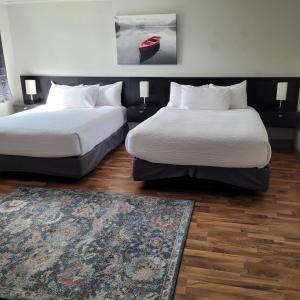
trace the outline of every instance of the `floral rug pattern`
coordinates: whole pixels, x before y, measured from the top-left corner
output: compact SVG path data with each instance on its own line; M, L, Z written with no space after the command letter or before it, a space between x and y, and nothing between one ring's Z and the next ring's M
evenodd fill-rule
M160 198L91 192L82 192L37 188L20 188L0 199L0 298L15 299L86 299L90 300L111 299L143 299L147 300L172 299L175 287L181 257L193 208L193 201L164 199Z

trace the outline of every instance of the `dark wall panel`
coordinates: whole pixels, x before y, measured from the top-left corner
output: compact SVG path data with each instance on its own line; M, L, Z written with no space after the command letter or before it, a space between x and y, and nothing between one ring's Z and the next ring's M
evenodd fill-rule
M38 94L36 97L38 102L45 103L52 81L58 84L74 85L83 84L94 84L99 83L102 85L123 81L122 102L124 106L129 106L141 103L139 95L139 81L148 80L150 83L150 95L147 101L148 105L159 106L164 106L168 103L170 88L170 82L174 81L181 84L186 84L198 86L209 83L213 83L217 85L231 85L247 79L248 104L260 111L268 109L276 109L279 103L275 100L276 94L277 82L288 82L287 100L283 104L283 110L296 111L297 107L300 84L300 78L296 77L268 77L264 78L254 77L248 78L244 77L236 78L228 78L182 77L92 77L74 77L52 76L29 76L21 75L21 81L24 101L28 101L31 97L25 94L25 79L35 79L37 82L37 88Z

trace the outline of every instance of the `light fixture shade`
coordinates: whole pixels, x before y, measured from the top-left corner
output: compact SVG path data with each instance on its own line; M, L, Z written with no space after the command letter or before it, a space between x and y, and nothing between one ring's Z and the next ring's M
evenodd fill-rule
M141 81L140 84L140 97L143 98L148 98L149 96L149 81Z
M25 84L26 92L27 95L35 95L37 94L36 87L36 81L34 80L25 80Z
M277 85L277 87L276 100L280 101L284 101L286 100L287 92L288 82L278 82Z

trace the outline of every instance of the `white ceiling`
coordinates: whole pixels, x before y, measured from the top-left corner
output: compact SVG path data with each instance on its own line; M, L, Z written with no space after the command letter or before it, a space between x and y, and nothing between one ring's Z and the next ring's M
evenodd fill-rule
M90 2L95 1L93 2L100 1L112 1L110 0L0 0L0 3L3 4L22 4L39 3L44 3L49 2L47 3L62 2Z

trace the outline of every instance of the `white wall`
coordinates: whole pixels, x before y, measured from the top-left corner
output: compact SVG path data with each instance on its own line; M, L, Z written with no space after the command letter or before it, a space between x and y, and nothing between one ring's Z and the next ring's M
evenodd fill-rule
M2 42L7 71L9 83L12 90L16 91L18 83L17 83L15 70L14 69L14 58L12 45L10 29L7 11L7 7L4 5L0 3L0 30ZM6 115L11 113L12 111L12 104L11 102L8 102L4 103L0 103L0 116Z
M8 102L0 103L0 117L5 116L6 116L13 113L13 109L12 102L10 101L6 101Z
M300 0L150 0L112 0L110 1L99 1L47 3L8 6L9 17L16 61L16 78L18 86L14 91L17 97L21 97L18 74L115 76L262 76L300 76L300 41L299 36L300 20L299 16ZM114 21L115 15L134 14L150 14L153 13L176 13L178 20L178 65L168 66L117 66Z
M15 99L22 99L19 74L51 75L106 76L255 76L300 76L300 41L299 36L300 20L299 16L300 0L150 0L109 0L103 1L63 2L32 4L0 5L0 25L10 85ZM176 13L178 22L178 64L170 66L117 66L114 21L115 15L138 14L150 14L153 13ZM269 130L270 136L281 138L290 138L294 134L289 130ZM0 107L0 114L11 110L7 105ZM300 131L297 144L300 152Z

